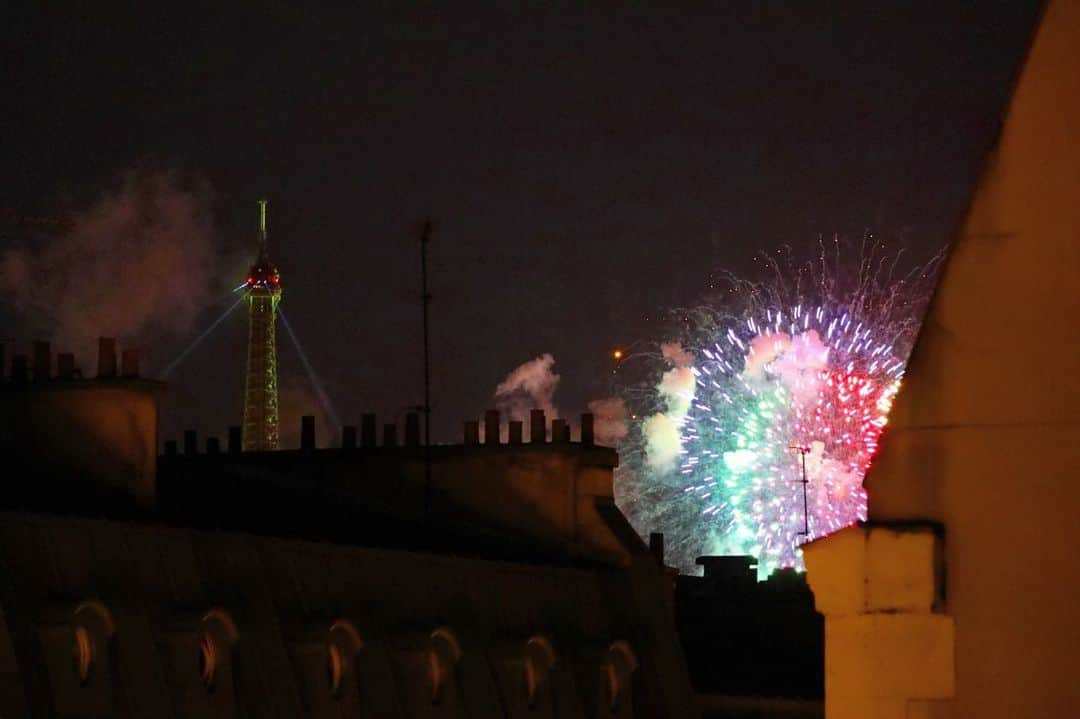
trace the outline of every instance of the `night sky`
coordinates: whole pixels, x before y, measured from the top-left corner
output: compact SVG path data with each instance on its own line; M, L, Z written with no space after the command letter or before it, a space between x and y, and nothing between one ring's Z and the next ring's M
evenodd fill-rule
M613 347L659 341L667 308L697 302L714 268L753 273L753 254L785 244L809 252L819 236L875 234L924 258L947 241L999 122L1000 111L1038 10L1035 2L971 3L759 2L695 3L676 10L635 5L618 11L462 10L457 3L385 10L281 3L75 4L18 3L1 22L4 94L0 155L4 248L38 253L62 231L38 233L36 221L91 206L132 171L172 173L207 202L221 263L174 268L216 291L197 296L199 313L189 330L142 328L130 338L143 344L150 369L163 367L228 304L254 242L257 197L270 199L270 247L283 275L285 311L346 423L371 410L388 422L421 401L418 232L425 215L434 219L431 265L435 439L457 439L460 421L490 407L494 387L514 366L550 351L562 380L555 402L568 415L610 392ZM238 311L183 363L172 379L161 425L166 438L189 426L214 435L239 422L245 337L243 315ZM281 333L283 426L290 432L314 403L295 353ZM22 348L51 330L47 310L21 311L12 295L2 297L0 336Z

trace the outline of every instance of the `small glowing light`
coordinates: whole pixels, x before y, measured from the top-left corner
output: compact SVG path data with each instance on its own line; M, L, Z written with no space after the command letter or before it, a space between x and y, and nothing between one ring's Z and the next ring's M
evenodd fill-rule
M612 353L612 357L616 360L621 360L623 357L623 353L621 349L615 349Z

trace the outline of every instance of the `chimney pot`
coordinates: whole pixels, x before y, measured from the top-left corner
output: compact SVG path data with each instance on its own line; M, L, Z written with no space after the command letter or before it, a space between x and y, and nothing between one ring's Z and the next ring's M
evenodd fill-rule
M397 447L397 424L384 424L383 439L383 447Z
M472 420L464 422L464 445L479 445L479 425L478 421Z
M230 426L228 430L227 449L230 454L239 454L242 450L242 431L240 426Z
M197 434L195 430L186 430L184 433L184 455L193 455L197 454Z
M175 456L177 453L177 444L176 440L166 440L164 444L164 454L167 456Z
M540 409L534 409L530 411L530 443L545 443L547 436L546 420L544 411Z
M362 414L361 429L361 446L364 448L374 448L376 445L376 418L374 414Z
M582 445L592 445L595 443L594 424L594 415L591 413L583 413L581 416L581 431L580 440Z
M221 451L220 442L217 436L211 436L206 438L206 453L209 455L218 455Z
M412 447L419 446L420 442L420 432L419 415L415 412L410 412L406 414L405 429L405 445Z
M512 445L521 445L523 438L523 421L514 420L509 422L508 433L509 443Z
M57 362L58 378L62 380L69 380L73 379L75 374L74 357L74 353L60 353L57 357Z
M485 428L485 444L490 445L495 445L500 444L500 414L498 410L490 409L485 412L484 422Z
M12 357L11 381L17 383L26 383L28 380L28 365L26 356L17 354Z
M51 364L52 364L50 343L42 341L35 341L33 347L33 378L35 382L45 382L51 379Z
M357 428L352 425L347 425L342 427L342 448L346 450L354 450L357 446Z
M311 415L304 415L301 419L301 449L305 451L311 451L315 449L315 417Z
M140 357L138 349L123 349L121 357L121 373L124 378L133 378L139 376L139 371Z
M99 338L98 367L97 378L112 378L116 376L116 342L114 338Z
M652 532L649 536L649 549L661 566L664 566L665 544L663 532Z
M569 429L565 419L554 419L552 422L552 442L566 442L569 438Z

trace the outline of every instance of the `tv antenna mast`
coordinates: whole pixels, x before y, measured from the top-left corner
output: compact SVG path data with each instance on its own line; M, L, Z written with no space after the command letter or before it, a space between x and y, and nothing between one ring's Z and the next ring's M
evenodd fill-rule
M798 532L796 536L810 536L808 524L808 491L807 489L808 481L806 465L806 457L811 451L811 447L793 442L789 445L789 448L798 452L800 456L801 466L801 478L804 512L804 531Z
M429 329L429 307L432 297L428 288L427 259L427 251L431 233L431 221L428 217L424 223L420 240L421 283L422 325L423 375L423 405L421 409L424 415L424 515L428 515L431 499L431 432L430 372Z

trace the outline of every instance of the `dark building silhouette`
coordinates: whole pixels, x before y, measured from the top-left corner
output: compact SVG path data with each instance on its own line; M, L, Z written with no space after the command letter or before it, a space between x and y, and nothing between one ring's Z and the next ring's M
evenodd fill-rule
M820 701L824 694L824 628L822 616L815 611L813 596L803 575L793 570L777 570L766 582L757 582L756 559L744 556L700 557L696 562L704 568L703 576L679 575L676 587L676 622L694 687L699 693L732 696L774 697Z
M672 580L661 559L637 537L613 502L614 450L594 445L590 417L584 415L576 442L564 420L551 421L534 411L526 443L523 425L488 413L482 445L477 422L467 423L463 444L430 448L430 482L415 416L376 435L374 417L365 417L359 432L346 428L341 448L315 449L314 423L305 418L302 447L290 451L243 453L239 428L201 444L193 431L157 455L157 398L164 386L138 377L138 354L103 339L96 378L84 377L69 354L54 358L47 344L36 344L32 363L20 355L0 383L0 438L6 490L0 498L0 717L693 717L698 712L674 626Z

